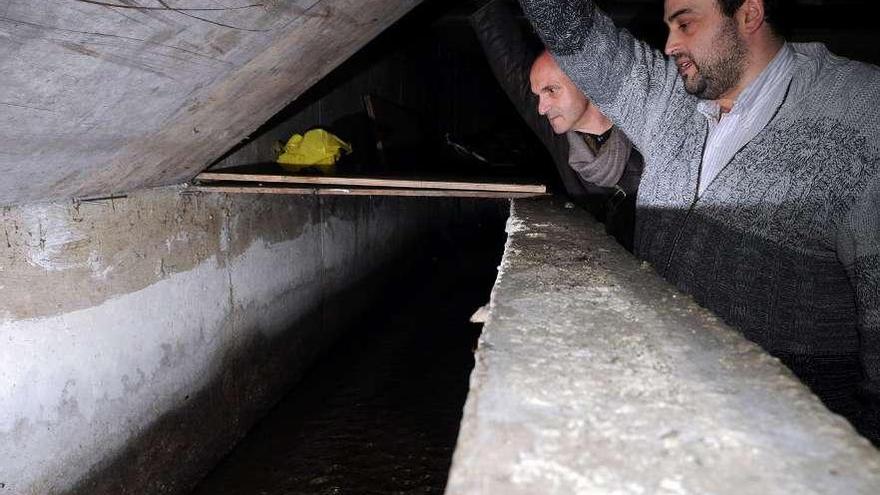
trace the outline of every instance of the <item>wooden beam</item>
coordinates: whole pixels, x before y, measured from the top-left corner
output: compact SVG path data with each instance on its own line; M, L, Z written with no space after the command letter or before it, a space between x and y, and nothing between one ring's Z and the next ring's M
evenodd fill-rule
M543 194L547 192L546 186L539 184L527 184L488 182L411 179L370 177L353 177L302 175L237 173L222 172L204 172L197 175L194 180L201 182L226 181L289 184L299 184L391 188L446 190L486 191Z
M221 193L234 194L267 194L290 195L343 196L388 196L411 197L446 197L495 199L512 198L525 198L547 195L542 193L520 192L457 190L410 189L400 188L340 188L318 187L282 187L231 185L196 185L188 187L187 192Z

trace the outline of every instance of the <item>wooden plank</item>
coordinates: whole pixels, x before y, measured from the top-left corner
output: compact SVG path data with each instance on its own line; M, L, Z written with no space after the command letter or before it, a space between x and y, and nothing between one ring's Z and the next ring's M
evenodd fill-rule
M393 178L367 177L313 176L282 174L261 174L218 172L204 172L196 175L195 180L203 182L228 181L268 183L303 184L366 187L447 190L487 191L541 194L547 193L546 186L539 184L526 184L487 182L455 181Z
M316 187L312 188L227 185L198 185L187 188L187 192L227 193L232 194L268 194L291 195L346 196L390 196L413 197L445 197L497 199L502 198L527 198L547 195L538 193L522 192L446 190L391 188L338 188Z

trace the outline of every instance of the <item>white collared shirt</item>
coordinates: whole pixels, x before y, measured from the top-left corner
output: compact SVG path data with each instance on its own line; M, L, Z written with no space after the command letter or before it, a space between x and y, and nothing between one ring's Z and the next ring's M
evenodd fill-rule
M702 195L705 189L740 149L755 137L770 121L783 102L790 81L796 56L790 46L786 43L759 76L740 94L729 113L722 115L720 105L715 100L703 100L698 105L698 110L707 117L709 129L703 153L702 165L699 180L698 194Z

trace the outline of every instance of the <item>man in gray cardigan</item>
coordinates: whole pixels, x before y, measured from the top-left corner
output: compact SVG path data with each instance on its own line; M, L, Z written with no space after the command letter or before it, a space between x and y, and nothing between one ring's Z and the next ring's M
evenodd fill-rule
M835 411L845 415L863 434L877 443L880 405L880 124L876 106L880 98L880 69L833 55L823 45L786 43L773 28L775 0L666 0L664 18L670 30L664 56L620 29L589 0L520 0L525 12L564 72L626 133L647 159L637 202L635 252L668 279L785 362Z

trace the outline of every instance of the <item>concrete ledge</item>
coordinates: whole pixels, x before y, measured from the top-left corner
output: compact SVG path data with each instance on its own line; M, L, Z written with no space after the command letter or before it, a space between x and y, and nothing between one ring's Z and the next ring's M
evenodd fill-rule
M528 494L613 493L617 494L792 493L880 493L880 455L843 420L830 412L778 362L663 281L649 266L641 264L605 235L602 228L579 211L548 201L522 200L513 204L507 245L481 341L446 494Z

